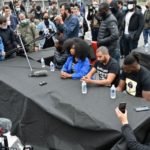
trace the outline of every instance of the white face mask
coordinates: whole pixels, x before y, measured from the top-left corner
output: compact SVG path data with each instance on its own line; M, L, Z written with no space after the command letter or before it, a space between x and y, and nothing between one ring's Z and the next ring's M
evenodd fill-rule
M97 7L94 9L97 11L100 9Z
M7 29L7 25L4 26L3 24L1 27L3 29Z
M128 4L128 10L132 10L134 8L134 4Z
M16 11L20 11L20 8L18 7L17 6Z
M9 21L11 20L7 21L7 25L11 25L11 21Z

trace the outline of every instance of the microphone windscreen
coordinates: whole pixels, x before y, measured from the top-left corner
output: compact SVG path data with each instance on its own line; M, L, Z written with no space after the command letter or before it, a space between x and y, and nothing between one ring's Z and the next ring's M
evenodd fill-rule
M48 71L46 70L39 70L35 71L32 71L30 75L28 76L33 77L40 77L47 76L48 75Z

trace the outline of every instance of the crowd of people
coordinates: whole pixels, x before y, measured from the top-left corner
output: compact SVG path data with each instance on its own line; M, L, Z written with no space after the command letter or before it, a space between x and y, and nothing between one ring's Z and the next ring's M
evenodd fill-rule
M21 1L17 0L12 0L8 5L4 5L0 13L0 61L4 61L9 58L15 57L17 55L23 55L21 42L18 37L20 35L27 52L36 52L42 49L55 46L54 59L53 61L56 68L61 70L60 77L64 79L70 78L73 79L80 79L88 84L95 84L103 86L108 86L115 85L118 91L125 91L129 94L135 96L142 97L147 100L150 100L150 71L139 63L139 55L132 53L133 49L137 48L139 39L142 32L143 32L144 44L148 45L148 37L150 34L150 1L146 2L146 10L143 15L141 9L136 0L127 0L125 4L122 0L114 1L110 0L100 3L96 0L92 0L92 4L88 5L88 11L86 17L86 9L82 1L78 0L73 3L64 3L59 6L57 0L53 0L49 1L49 7L44 10L42 10L41 6L31 1L32 6L30 11L28 12ZM94 66L90 65L89 54L89 45L84 40L85 34L89 29L87 21L89 21L91 30L92 40L97 42L96 58ZM116 108L116 112L119 117L123 114ZM120 58L124 58L122 67L120 67ZM130 130L130 127L126 125L123 130ZM98 79L93 77L96 72L98 75ZM128 124L127 120L125 124Z

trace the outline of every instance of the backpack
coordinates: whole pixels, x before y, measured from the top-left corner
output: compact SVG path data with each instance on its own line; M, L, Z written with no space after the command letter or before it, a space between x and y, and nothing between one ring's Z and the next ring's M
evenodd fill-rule
M88 31L89 29L87 21L84 16L83 19L84 17L83 24L84 33Z

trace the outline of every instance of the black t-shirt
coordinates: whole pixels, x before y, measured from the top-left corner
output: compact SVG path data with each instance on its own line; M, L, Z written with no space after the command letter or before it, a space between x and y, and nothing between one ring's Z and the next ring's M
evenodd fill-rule
M96 62L94 66L97 71L97 72L99 76L99 80L102 80L107 79L108 73L112 73L116 74L116 78L115 79L112 83L113 84L116 86L118 85L119 79L120 68L118 63L115 59L111 58L110 59L107 64L104 65L104 64L99 61L96 61Z
M121 76L121 80L124 80L126 83L126 89L127 93L129 93L131 95L135 96L142 97L142 91L150 91L150 71L145 68L146 67L141 66L140 71L135 73L128 73L122 72Z

